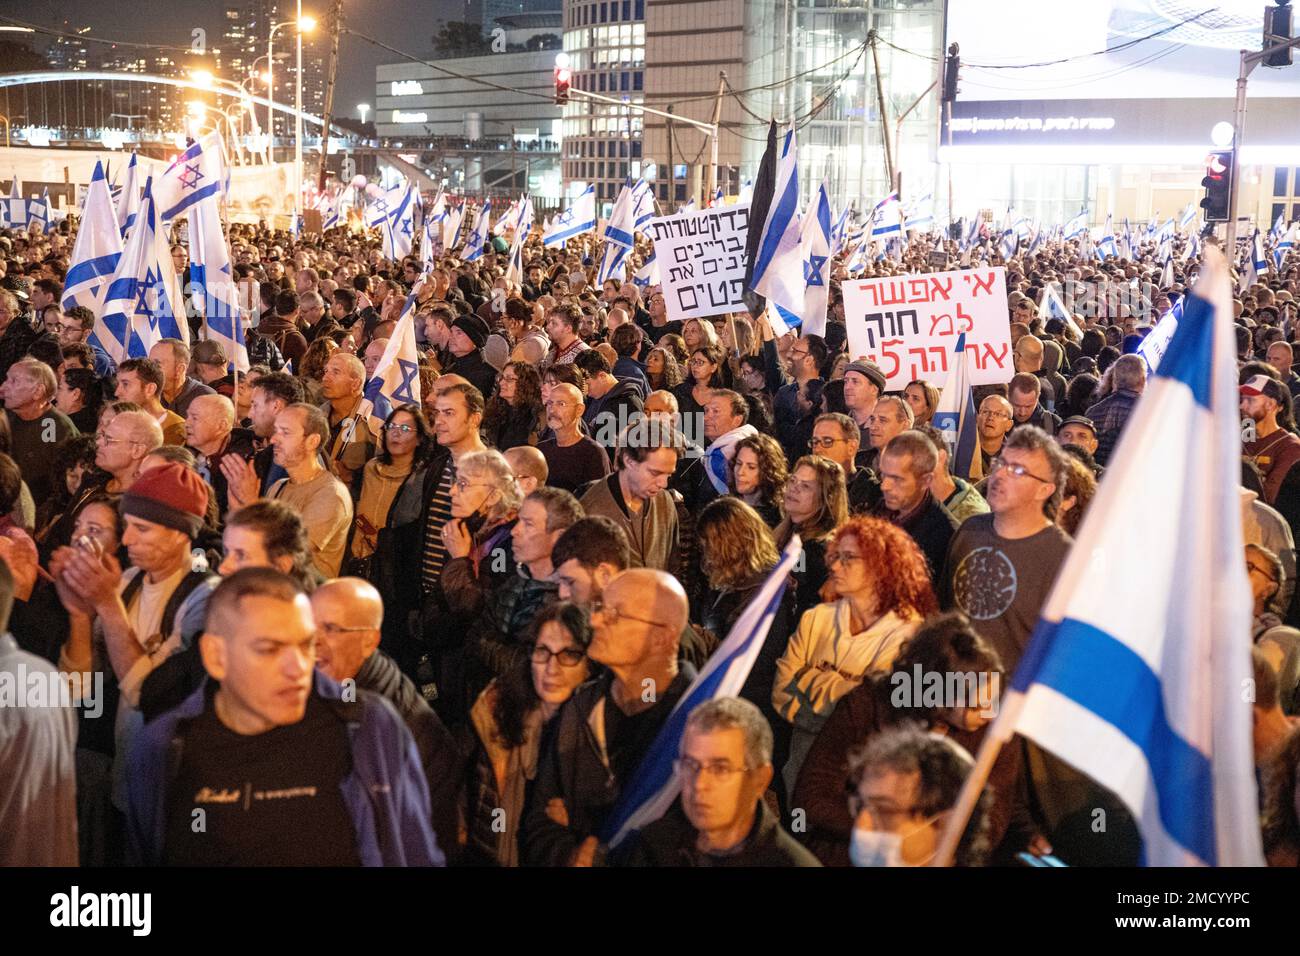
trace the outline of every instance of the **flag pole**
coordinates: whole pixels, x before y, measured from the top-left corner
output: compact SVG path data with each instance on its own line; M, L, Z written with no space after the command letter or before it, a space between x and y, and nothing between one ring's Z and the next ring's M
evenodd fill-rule
M939 842L938 848L930 866L935 867L952 867L956 850L977 804L1005 741L998 738L995 725L990 728L980 746L974 766L964 782L956 803L950 813Z

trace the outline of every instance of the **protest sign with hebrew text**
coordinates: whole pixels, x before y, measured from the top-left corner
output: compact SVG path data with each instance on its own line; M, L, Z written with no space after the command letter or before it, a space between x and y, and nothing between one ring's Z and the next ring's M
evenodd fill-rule
M653 219L646 224L646 233L651 237L662 280L662 288L670 321L708 317L746 310L743 298L747 259L746 244L749 220L749 204L743 203Z

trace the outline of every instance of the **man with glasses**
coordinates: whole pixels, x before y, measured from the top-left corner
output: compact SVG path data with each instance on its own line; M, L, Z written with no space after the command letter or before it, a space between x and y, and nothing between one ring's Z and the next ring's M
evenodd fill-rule
M792 381L780 387L775 394L773 404L775 434L783 449L789 462L794 462L805 453L808 433L800 428L804 415L800 407L799 396L809 382L820 377L820 370L826 359L828 351L823 338L816 335L807 335L796 340L788 352ZM779 361L773 356L769 356L768 362Z
M458 844L456 796L460 780L460 758L454 738L408 678L402 674L395 661L379 649L384 612L381 596L371 583L353 576L325 582L311 594L311 606L316 628L316 668L347 689L352 688L382 696L397 711L414 739L428 783L432 809L432 824L439 844L450 854Z
M97 436L95 466L110 476L103 490L117 495L129 489L139 475L142 462L151 452L163 444L163 436L160 425L143 410L116 414Z
M1066 456L1054 439L1041 430L1027 424L1008 435L999 455L991 463L986 495L992 513L971 516L960 526L948 550L945 569L940 581L940 601L945 609L960 609L974 621L978 632L994 646L1010 674L1015 670L1073 540L1053 521L1065 486Z
M610 856L611 865L665 867L692 866L750 867L821 866L815 857L784 830L762 797L774 774L772 762L773 736L769 724L755 705L741 698L727 697L704 701L689 714L674 766L682 787L681 797L662 818L629 835Z
M592 639L587 656L607 669L600 677L582 686L560 710L554 735L541 757L530 810L524 821L522 841L523 859L528 866L591 866L596 860L601 827L695 674L693 666L678 663L678 639L688 620L688 599L678 579L661 571L637 568L619 574L608 583L599 602L592 605Z
M992 459L998 455L1002 448L1006 435L1014 426L1013 410L1009 401L1000 395L990 394L982 400L977 417L977 429L983 474L989 475Z
M116 372L116 364L100 347L88 341L94 326L95 318L93 312L86 307L76 306L63 313L56 304L47 307L47 325L49 311L54 310L57 314L56 330L60 346L65 347L81 343L86 344L91 350L93 357L93 370L100 379L110 379Z
M880 501L880 486L876 476L870 468L859 467L856 462L860 447L859 428L852 418L841 413L824 413L816 419L810 444L812 454L831 460L840 465L846 476L849 510L854 513L864 513L874 507Z

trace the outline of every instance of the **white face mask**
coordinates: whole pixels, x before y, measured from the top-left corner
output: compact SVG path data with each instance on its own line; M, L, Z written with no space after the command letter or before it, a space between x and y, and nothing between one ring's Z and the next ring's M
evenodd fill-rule
M851 862L854 867L898 867L927 865L933 857L934 852L925 860L915 864L906 863L902 858L902 846L905 835L862 828L855 826L852 831L849 852ZM943 814L937 814L918 825L906 834L906 837L920 831L938 819Z

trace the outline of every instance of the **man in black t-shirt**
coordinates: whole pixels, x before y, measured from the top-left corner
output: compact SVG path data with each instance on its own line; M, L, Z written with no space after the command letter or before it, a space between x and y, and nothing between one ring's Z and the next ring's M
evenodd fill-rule
M346 696L339 685L315 668L316 626L309 600L296 581L270 568L244 568L225 579L212 596L200 646L205 670L212 678L182 703L145 725L129 755L127 816L130 851L137 862L152 865L321 865L441 865L444 861L430 826L429 793L416 745L400 717L384 699L352 688Z

